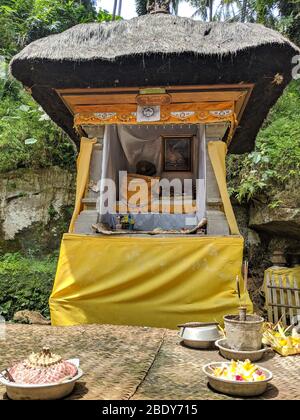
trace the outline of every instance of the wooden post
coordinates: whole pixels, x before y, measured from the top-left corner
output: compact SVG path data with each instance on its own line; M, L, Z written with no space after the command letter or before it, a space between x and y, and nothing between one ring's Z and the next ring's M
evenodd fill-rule
M283 288L283 283L282 278L283 277L279 276L280 298L280 303L281 305L285 305L285 294ZM287 325L286 309L285 307L281 307L281 311L283 323L286 325Z
M289 277L286 278L287 296L289 309L289 313L290 323L291 325L292 320L294 315L292 306L293 306L292 298L292 294L291 290L292 284L290 282Z
M266 287L267 285L266 292L266 303L268 315L268 321L272 323L273 321L273 307L271 306L272 302L272 296L271 291L272 289L270 288L271 284L269 273L267 273L267 278Z
M278 305L277 298L277 292L275 279L273 274L271 282L272 289L272 295L274 307L273 311L274 315L274 323L277 323L279 319L278 312L278 308L277 303Z
M300 303L299 290L298 285L295 278L293 279L293 283L295 290L295 303L298 308L297 311L297 315L299 318L299 323L300 321Z

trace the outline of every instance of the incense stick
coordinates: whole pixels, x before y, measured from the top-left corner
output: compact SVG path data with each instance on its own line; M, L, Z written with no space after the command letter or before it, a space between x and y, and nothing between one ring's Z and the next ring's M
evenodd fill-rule
M244 263L244 274L244 293L245 307L246 305L247 298L248 284L248 264L249 266L248 260L245 260Z
M240 284L239 275L237 275L236 278L236 288L238 295L239 300L240 302L240 306L241 304L241 299L240 288Z

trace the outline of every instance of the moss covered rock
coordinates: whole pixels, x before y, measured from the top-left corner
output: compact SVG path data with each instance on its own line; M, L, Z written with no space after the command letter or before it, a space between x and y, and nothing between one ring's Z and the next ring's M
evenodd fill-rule
M27 253L30 249L35 252L42 251L47 254L58 247L62 233L67 230L72 211L75 198L75 173L56 167L48 167L50 168L32 170L28 169L20 169L1 176L0 183L0 253L11 252L21 250Z

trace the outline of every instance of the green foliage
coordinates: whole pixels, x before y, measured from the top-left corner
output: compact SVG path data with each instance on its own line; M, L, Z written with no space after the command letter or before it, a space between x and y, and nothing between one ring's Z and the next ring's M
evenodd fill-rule
M52 34L59 33L77 24L96 21L111 20L111 15L107 12L101 9L97 13L94 1L86 0L0 0L0 21L2 34L0 40L0 55L4 55L8 58L17 52L27 44L39 38Z
M226 21L257 22L276 29L288 36L297 44L300 44L300 0L187 0L196 10L195 15L200 16L203 20ZM137 1L138 4L146 3L146 0Z
M235 0L191 0L187 1L195 8L194 16L199 16L205 21L212 21L229 20L233 19L237 11L236 5L237 1Z
M135 0L136 10L136 12L139 16L144 15L147 13L147 0Z
M54 165L73 168L75 161L75 151L66 134L56 126L30 96L15 82L10 80L6 83L10 85L2 90L2 99L0 102L0 173L9 171L22 167L32 168L43 167Z
M273 28L288 36L296 43L300 44L300 0L237 0L235 1L227 0L235 5L234 20L237 20L260 23Z
M300 90L300 82L292 82L270 113L264 126L261 130L257 138L255 151L249 154L241 156L236 156L232 155L228 157L228 172L230 192L239 202L248 201L263 193L267 194L270 188L283 189L286 183L291 182L299 183L300 177L300 121L299 116ZM278 206L280 203L271 203L271 206Z
M148 0L135 0L136 10L136 11L139 16L141 15L145 15L147 12L147 4ZM173 13L177 15L178 13L178 11L179 3L183 1L181 0L170 0L169 2L171 7L172 8L170 8Z
M61 32L79 23L96 21L111 20L111 14L101 9L97 13L94 0L0 0L0 23L1 27L0 48L0 173L23 167L43 167L54 165L65 167L72 167L75 162L75 151L67 136L56 126L30 96L23 89L21 85L7 76L8 60L28 43L44 36Z
M278 0L278 7L280 11L280 16L277 25L277 29L289 36L292 41L299 45L300 45L300 0Z
M10 58L12 54L16 53L20 49L25 45L26 31L27 20L30 18L30 12L32 9L34 1L32 0L0 0L0 23L1 27L0 48L0 55L4 55L6 58Z
M110 21L112 21L112 15L105 10L103 9L99 9L96 19L97 22ZM115 20L119 20L122 18L116 15Z
M0 258L0 314L7 320L11 319L16 311L23 310L34 310L39 312L46 316L49 316L48 301L51 291L56 269L57 257L53 256L39 260L28 257L27 258L17 253L13 254L6 254Z

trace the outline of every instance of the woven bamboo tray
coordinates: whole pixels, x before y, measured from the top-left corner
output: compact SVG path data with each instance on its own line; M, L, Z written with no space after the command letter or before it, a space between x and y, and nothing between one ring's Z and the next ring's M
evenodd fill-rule
M66 358L80 357L81 366L86 375L78 382L70 399L96 399L100 400L111 399L182 399L186 400L193 399L234 399L231 397L219 394L208 388L206 378L202 370L202 366L212 361L225 361L216 351L208 351L188 349L179 344L178 332L169 330L149 328L105 325L94 325L70 327L60 327L17 325L8 325L6 329L6 338L0 342L1 349L0 358L0 369L5 368L26 357L32 350L36 350L44 345L48 345L57 353ZM274 353L267 354L260 364L270 370L274 377L266 392L259 399L300 399L300 356L293 356L284 358ZM0 386L0 398L7 398L4 387Z

